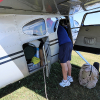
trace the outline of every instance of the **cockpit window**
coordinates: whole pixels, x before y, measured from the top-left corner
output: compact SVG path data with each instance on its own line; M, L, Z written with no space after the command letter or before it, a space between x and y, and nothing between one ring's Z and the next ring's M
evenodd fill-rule
M49 33L52 33L56 31L57 26L58 22L58 18L54 18L56 17L52 18L47 18L46 23L47 21L47 29Z
M46 34L45 22L44 19L39 19L35 20L27 24L23 27L23 32L26 34L30 35L34 35L41 36Z
M86 15L84 22L84 25L100 25L100 12L95 12L97 13L91 13Z

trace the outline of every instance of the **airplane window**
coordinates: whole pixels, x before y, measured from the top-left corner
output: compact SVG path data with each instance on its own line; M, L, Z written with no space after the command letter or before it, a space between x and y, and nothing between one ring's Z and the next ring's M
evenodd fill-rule
M46 34L45 21L42 19L39 19L35 20L27 24L23 27L23 31L25 34L32 35L38 35L36 36L41 35L39 36L44 35Z
M87 14L84 22L84 25L96 25L100 24L100 12L95 12L97 13L93 13Z
M47 29L49 33L52 33L56 31L55 27L56 28L57 27L58 19L59 18L47 18L46 23L47 21Z

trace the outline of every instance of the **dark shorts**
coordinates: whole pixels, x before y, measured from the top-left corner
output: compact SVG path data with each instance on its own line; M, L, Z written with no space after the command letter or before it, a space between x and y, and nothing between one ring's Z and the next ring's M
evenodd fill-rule
M71 60L71 54L73 47L73 46L72 42L69 42L65 43L59 46L59 57L60 63L66 63L66 62Z

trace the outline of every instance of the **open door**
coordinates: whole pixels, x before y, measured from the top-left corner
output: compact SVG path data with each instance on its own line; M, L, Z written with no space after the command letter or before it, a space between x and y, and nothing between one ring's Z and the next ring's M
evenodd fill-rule
M59 48L58 39L57 32L58 22L58 18L54 17L50 17L46 19L47 28L48 36L48 37L45 43L45 49L47 61L46 71L46 75L48 78L50 71L51 67L51 63L52 64L57 61L58 61Z
M52 18L47 18L46 22L47 24L47 31L49 35L48 34L50 46L51 56L51 64L52 64L57 61L58 61L59 48L58 39L57 32L58 22L59 22L57 17L50 17Z
M81 26L77 37L76 42L75 41L74 47L73 49L78 51L82 51L96 54L100 54L100 11L95 11L97 12L86 13L83 18Z
M47 37L45 37L45 41L43 49L44 53L45 60L46 72L46 76L49 77L50 70L51 66L51 53L50 49L49 38Z

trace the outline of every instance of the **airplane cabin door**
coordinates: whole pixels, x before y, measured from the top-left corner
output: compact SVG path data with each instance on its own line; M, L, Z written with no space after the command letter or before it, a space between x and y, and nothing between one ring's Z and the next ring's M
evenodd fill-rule
M58 18L54 17L50 18L47 18L46 21L47 26L46 24L47 27L47 31L49 35L48 34L48 39L50 51L51 55L50 53L51 58L50 56L51 61L51 65L52 64L57 61L58 61L59 47L58 41L57 30L58 22ZM49 66L47 71L48 75L49 75L51 67L50 65L50 68ZM49 59L49 58L48 57L48 59Z
M98 11L95 12L87 13L84 15L80 29L75 43L73 49L78 51L82 51L96 54L100 54L100 12Z
M44 49L43 47L44 51L43 49L44 53L45 60L46 70L46 76L49 77L50 70L51 66L51 53L50 49L49 38L47 36L44 44Z

